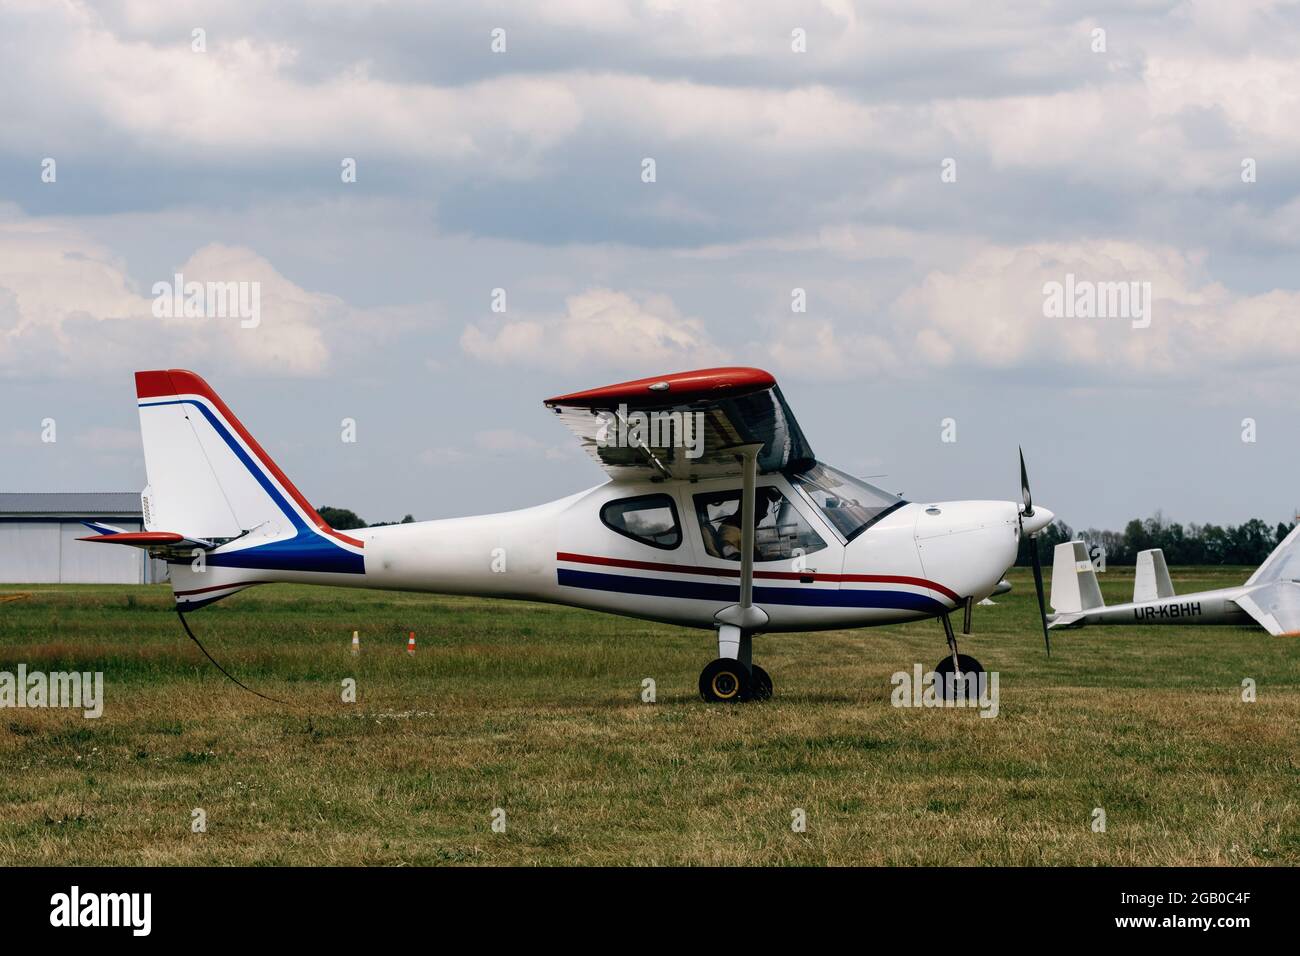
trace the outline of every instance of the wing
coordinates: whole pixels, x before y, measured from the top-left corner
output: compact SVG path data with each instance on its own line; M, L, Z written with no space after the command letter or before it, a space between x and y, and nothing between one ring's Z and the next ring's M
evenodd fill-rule
M1269 584L1264 584L1242 596L1234 599L1235 603L1245 611L1273 636L1300 636L1300 584L1292 581L1277 581Z
M758 464L759 474L806 467L816 460L807 441L789 409L773 376L755 368L730 367L705 369L637 380L550 398L544 403L577 435L583 447L614 480L645 479L690 479L739 475L742 468L733 448L761 442Z
M1247 587L1256 586L1241 597L1233 600L1273 636L1300 634L1300 525L1296 526L1246 582Z

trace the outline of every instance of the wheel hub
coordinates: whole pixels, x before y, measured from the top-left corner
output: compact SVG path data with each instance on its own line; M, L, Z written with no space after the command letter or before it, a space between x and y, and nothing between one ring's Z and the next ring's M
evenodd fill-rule
M714 675L712 682L713 691L720 699L729 699L735 696L739 688L739 682L735 674L727 671L723 671Z

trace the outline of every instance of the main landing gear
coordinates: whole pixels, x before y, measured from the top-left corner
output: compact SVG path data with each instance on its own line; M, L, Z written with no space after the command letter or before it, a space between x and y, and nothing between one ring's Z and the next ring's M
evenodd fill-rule
M938 685L945 699L955 699L961 679L966 676L977 678L983 671L982 665L973 656L959 654L956 637L949 615L946 611L940 616L943 624L950 653L941 660L934 668ZM971 634L971 617L973 600L968 597L965 603L965 614L963 634ZM956 678L952 680L947 679L949 674L955 674Z
M750 443L732 448L742 467L743 482L740 515L740 582L738 603L721 609L715 616L718 626L718 658L705 667L699 679L700 695L707 702L737 702L769 699L772 694L772 681L766 671L752 663L752 635L765 627L769 621L768 614L753 604L753 569L756 520L755 509L755 483L758 455L763 443Z
M731 703L766 700L772 696L773 688L771 677L762 667L752 663L752 638L734 625L720 625L718 641L720 657L706 666L701 673L699 680L699 692L704 701L714 703Z

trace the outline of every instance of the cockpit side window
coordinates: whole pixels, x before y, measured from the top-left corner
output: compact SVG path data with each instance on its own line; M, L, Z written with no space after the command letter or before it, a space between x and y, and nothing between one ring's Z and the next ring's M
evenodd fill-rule
M675 502L671 496L664 494L649 494L607 502L601 509L600 516L603 523L613 531L649 546L666 550L676 549L682 541L681 527Z
M827 545L777 488L768 486L756 488L755 515L755 561L787 560L824 549ZM694 495L694 502L706 550L712 557L739 561L741 556L741 490L732 490Z

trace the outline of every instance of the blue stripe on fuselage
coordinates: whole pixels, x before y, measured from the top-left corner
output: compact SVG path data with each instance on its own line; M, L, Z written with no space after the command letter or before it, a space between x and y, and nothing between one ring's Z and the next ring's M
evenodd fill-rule
M212 566L255 569L365 574L364 556L338 546L306 523L222 423L206 405L191 399L179 399L157 402L140 403L141 408L168 405L191 405L198 409L290 521L296 532L295 537L227 553L213 552L206 556L205 563Z
M207 554L206 561L209 566L269 570L304 571L364 574L364 557L334 545L321 535L305 530L292 538L227 553L215 552Z
M929 614L939 614L949 609L944 604L926 596L905 591L798 587L772 587L754 586L753 599L756 604L862 608L883 608L916 611ZM686 581L600 573L558 568L557 579L559 585L600 591L733 603L739 601L739 584Z

